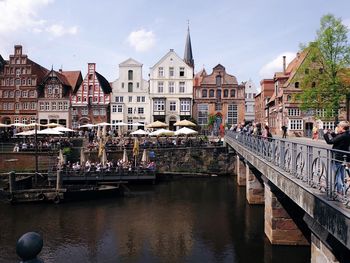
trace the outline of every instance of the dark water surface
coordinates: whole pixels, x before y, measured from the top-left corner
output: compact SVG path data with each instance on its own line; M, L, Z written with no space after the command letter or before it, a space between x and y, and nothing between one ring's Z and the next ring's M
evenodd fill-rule
M44 236L44 247L39 257L46 262L102 263L117 262L227 262L268 263L272 262L297 263L310 262L310 247L271 246L264 234L264 206L248 206L245 197L245 188L238 188L231 178L216 178L203 179L184 179L152 186L132 187L133 193L130 197L82 202L78 202L56 205L52 204L40 205L12 205L0 204L0 262L20 262L15 253L16 240L25 232L36 231Z

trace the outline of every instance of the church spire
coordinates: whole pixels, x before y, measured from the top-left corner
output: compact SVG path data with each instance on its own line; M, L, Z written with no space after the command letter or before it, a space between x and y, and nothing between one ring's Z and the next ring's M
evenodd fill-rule
M188 23L188 29L186 41L184 55L184 62L193 68L194 68L194 61L192 51L191 42L190 33L189 24L189 20Z

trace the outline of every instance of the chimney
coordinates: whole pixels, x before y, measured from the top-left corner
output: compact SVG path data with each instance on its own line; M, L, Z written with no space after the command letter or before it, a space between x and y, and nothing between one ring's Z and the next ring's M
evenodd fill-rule
M286 56L283 56L283 72L285 75L286 71Z

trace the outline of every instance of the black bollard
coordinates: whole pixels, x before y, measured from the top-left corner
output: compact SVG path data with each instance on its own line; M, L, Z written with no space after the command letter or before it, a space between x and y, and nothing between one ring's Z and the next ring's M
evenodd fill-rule
M34 232L28 232L21 236L18 240L16 246L16 251L17 255L23 260L19 263L44 263L43 261L37 258L37 255L41 252L43 245L43 240L41 236L38 233Z
M16 190L16 180L15 178L16 176L14 171L10 171L12 172L9 172L9 189L10 193L11 193Z

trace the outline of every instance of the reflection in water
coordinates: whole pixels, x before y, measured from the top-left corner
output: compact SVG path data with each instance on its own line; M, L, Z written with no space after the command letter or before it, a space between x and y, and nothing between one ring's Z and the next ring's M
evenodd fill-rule
M105 263L114 262L250 262L259 263L282 262L306 262L310 261L309 247L287 247L271 246L264 234L263 206L249 206L245 199L245 188L238 188L231 178L210 178L208 179L184 179L154 186L140 187L133 189L133 195L125 198L98 200L89 202L79 202L56 205L20 205L12 206L0 204L0 262L19 262L15 252L15 243L22 234L29 231L37 231L44 236L44 248L40 255L45 262L101 262Z

